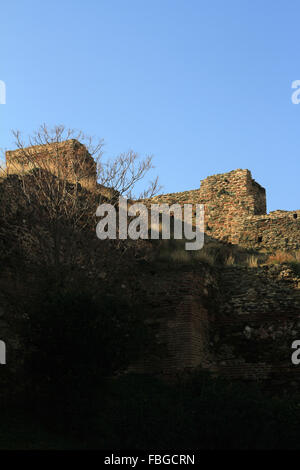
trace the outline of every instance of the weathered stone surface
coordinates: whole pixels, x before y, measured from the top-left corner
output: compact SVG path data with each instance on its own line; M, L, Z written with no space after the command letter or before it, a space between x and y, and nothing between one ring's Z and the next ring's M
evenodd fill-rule
M227 173L210 176L201 182L200 189L157 196L145 202L149 204L154 203L183 204L187 203L204 204L205 208L205 234L214 239L256 249L265 248L273 250L294 250L300 248L300 210L290 211L276 211L266 214L266 191L253 179L249 170L238 169Z
M13 151L6 151L6 170L8 174L23 174L35 168L40 168L51 172L56 176L62 176L72 183L79 181L81 185L89 189L94 188L96 184L97 177L96 172L96 164L94 160L87 150L86 147L75 139L71 139L63 142L53 143L47 145L35 146Z

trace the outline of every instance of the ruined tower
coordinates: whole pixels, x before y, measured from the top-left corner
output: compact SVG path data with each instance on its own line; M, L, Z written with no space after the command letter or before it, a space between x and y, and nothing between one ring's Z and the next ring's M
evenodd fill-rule
M24 174L36 168L40 168L44 170L52 173L56 176L67 180L71 182L78 182L84 187L91 189L96 186L97 178L96 163L84 145L79 142L75 139L71 139L66 141L44 145L25 148L6 152L6 169L8 174Z

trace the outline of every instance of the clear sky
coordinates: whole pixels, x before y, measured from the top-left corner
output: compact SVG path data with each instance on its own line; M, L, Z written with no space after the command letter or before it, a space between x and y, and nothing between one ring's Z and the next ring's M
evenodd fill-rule
M165 193L198 188L200 180L211 174L226 172L238 168L249 168L254 178L267 189L268 210L300 208L299 187L300 105L291 104L292 82L300 78L300 2L292 0L87 0L11 0L1 2L0 53L0 77L7 85L7 104L0 106L0 148L13 148L10 129L21 129L26 135L43 123L65 125L105 139L107 155L113 155L132 148L142 155L152 154Z

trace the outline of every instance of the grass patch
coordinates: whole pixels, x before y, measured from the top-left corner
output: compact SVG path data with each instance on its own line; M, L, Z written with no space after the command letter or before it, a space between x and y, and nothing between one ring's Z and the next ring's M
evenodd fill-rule
M185 250L185 243L189 241L185 239L177 240L172 239L170 240L160 240L152 244L154 248L152 261L157 261L169 264L184 265L196 265L199 263L203 263L212 266L240 266L257 267L264 262L266 258L266 254L261 254L253 250L245 249L235 245L231 245L216 241L207 241L204 245L202 249L193 251Z
M275 264L273 265L287 264L292 270L296 276L300 276L300 251L298 250L294 252L292 252L276 251L276 252L270 255L269 256L266 261L266 264Z

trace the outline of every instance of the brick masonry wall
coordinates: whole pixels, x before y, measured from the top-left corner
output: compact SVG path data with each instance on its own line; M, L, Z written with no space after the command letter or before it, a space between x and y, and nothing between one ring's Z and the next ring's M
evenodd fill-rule
M215 373L234 378L240 378L262 381L280 386L287 386L291 383L299 384L299 373L297 368L290 363L292 340L300 338L300 298L299 293L300 279L294 279L287 271L269 272L268 267L251 269L234 267L223 268L218 273L204 264L196 269L184 270L181 266L179 270L142 272L138 280L135 272L126 278L126 287L134 296L138 293L153 310L148 323L155 331L158 347L154 355L144 357L133 369L168 373L188 368L205 367ZM290 212L278 211L266 215L266 200L264 188L254 181L249 170L238 169L225 174L210 176L201 183L200 189L158 196L145 201L148 205L165 202L169 204L199 203L205 205L205 230L208 237L248 247L275 249L299 249L300 236L299 211ZM74 142L66 143L65 150L70 159L75 158ZM15 152L7 152L8 168L16 156ZM218 302L211 301L218 298Z
M156 335L157 347L154 355L147 354L132 370L175 375L187 369L201 368L209 371L214 375L222 376L233 380L237 379L258 382L267 390L274 392L296 390L300 383L299 367L292 364L291 359L292 351L291 346L293 341L300 338L300 277L295 276L288 265L275 265L252 268L232 266L215 269L203 264L194 269L140 274L139 286L133 276L132 281L135 285L135 291L145 299L145 303L151 305L149 323ZM129 277L126 283L132 283Z
M188 368L194 368L204 364L208 361L209 349L208 345L209 331L209 318L207 301L214 290L215 280L208 268L201 265L197 271L185 271L181 272L175 271L153 273L150 278L148 274L141 274L138 287L136 283L136 278L132 279L136 296L143 296L146 305L152 305L149 317L149 325L153 330L157 343L154 354L147 354L131 369L138 371L168 374ZM132 283L129 277L127 283Z

